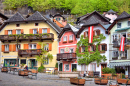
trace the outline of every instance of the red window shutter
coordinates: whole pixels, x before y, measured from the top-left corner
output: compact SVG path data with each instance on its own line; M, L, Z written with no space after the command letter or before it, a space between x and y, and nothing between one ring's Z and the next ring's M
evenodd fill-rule
M37 49L41 49L41 45L39 44L37 44Z
M8 30L5 30L5 35L8 35Z
M42 28L40 28L39 31L40 34L42 34Z
M50 33L50 28L47 28L47 33Z
M12 45L9 45L9 51L10 51L14 50L12 49Z
M30 32L28 33L33 34L33 29L30 29Z
M23 34L23 29L21 29L21 34Z
M52 49L52 43L50 43L49 46L49 51L53 50Z
M101 45L99 43L98 48L99 52L101 50L100 47Z
M13 51L16 51L16 44L14 44L13 47Z
M79 53L81 53L81 47L79 47Z
M105 44L105 51L107 51L107 44Z
M12 30L12 34L16 34L16 30Z
M84 32L84 39L86 36L86 32Z
M6 51L5 50L5 45L2 45L2 52Z
M28 44L24 44L24 49L28 49Z
M90 53L91 49L90 51L90 46L88 46L88 50Z
M95 31L93 31L93 37L95 35Z
M97 34L99 37L100 34L100 30L97 30Z

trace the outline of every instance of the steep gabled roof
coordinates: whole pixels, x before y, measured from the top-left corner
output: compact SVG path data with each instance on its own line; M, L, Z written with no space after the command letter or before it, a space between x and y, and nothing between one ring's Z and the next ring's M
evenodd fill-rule
M70 24L67 24L62 30L59 35L58 38L61 38L65 31L69 31L70 29L76 36L76 32L77 33L79 29L76 28Z
M54 19L53 18L53 22L57 24L59 27L63 28L65 26L56 20Z
M95 15L96 14L105 21L110 23L109 19L106 18L102 15L96 11L93 12L89 14L87 14L78 18L77 21L77 23L83 21L83 20L87 20L87 18L88 18ZM99 19L98 18L98 20L99 20Z
M4 15L1 13L0 12L0 17L1 17L6 20L8 19L8 17Z
M110 31L117 22L118 21L124 19L130 18L130 15L126 12L125 11L120 14L122 15L119 15L109 27L108 30Z
M7 22L16 22L25 21L24 17L18 12L17 13L6 21Z
M125 11L120 14L122 15L120 15L115 19L118 20L128 18L130 17L130 15L126 12Z
M117 13L111 9L106 13Z
M42 15L37 11L35 13L30 16L25 20L29 21L40 20L44 20L45 21L46 20L44 16Z

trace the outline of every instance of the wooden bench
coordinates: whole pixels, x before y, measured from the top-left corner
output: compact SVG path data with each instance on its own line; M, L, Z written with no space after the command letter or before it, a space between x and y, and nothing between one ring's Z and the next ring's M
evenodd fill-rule
M32 69L30 69L31 73L28 73L28 76L31 75L31 80L33 76L35 76L37 80L37 76L38 70Z

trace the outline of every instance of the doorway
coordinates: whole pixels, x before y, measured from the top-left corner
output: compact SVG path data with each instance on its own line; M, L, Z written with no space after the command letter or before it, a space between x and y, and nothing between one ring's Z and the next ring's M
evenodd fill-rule
M75 68L77 71L77 64L72 64L72 73Z
M62 71L63 65L63 63L60 63L59 66L59 71Z
M34 66L37 66L37 63L35 59L30 59L30 69L35 69L36 67Z
M102 70L102 69L107 67L107 64L101 64L101 75L103 73Z

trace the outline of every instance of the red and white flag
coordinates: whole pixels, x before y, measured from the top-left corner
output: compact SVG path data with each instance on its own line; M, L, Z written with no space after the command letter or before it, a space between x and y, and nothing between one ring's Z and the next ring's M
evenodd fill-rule
M92 43L93 41L93 27L95 26L90 26L88 30L89 34L89 43Z
M118 50L123 51L124 51L124 47L125 37L123 37L121 38L120 49Z

